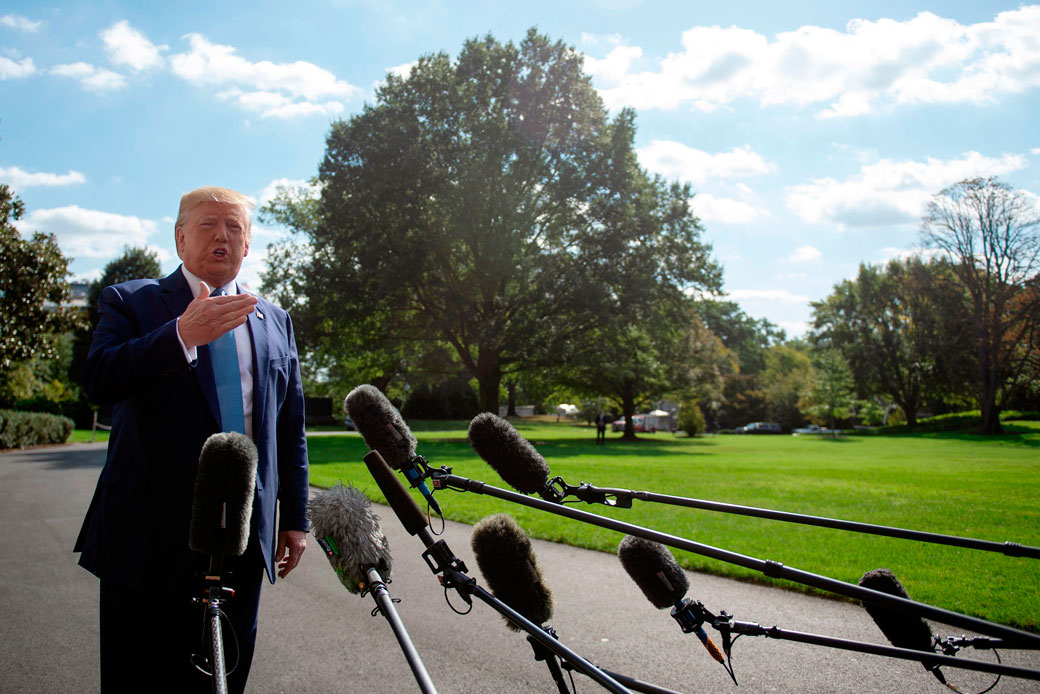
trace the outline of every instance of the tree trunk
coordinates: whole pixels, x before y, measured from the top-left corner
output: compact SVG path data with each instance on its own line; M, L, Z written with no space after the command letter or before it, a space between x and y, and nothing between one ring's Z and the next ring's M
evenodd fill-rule
M635 409L635 400L632 387L631 389L627 383L622 398L622 407L625 424L624 432L621 438L627 441L635 441L636 437L634 429L634 425L632 417Z
M480 347L479 352L476 377L478 381L480 407L483 412L489 412L499 415L499 391L501 376L498 352L488 348Z
M507 411L507 417L518 417L516 409L516 394L517 386L515 380L510 380L506 385L508 394Z
M984 382L980 400L980 405L982 429L982 433L987 434L1000 434L1004 431L999 419L1000 409L996 402L996 387L992 380L992 375Z

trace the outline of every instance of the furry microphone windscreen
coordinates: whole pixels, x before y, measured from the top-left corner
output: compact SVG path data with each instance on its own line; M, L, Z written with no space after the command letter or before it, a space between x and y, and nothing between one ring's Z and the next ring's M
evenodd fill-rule
M244 554L248 541L258 459L257 449L249 437L237 432L212 434L205 442L200 454L196 478L189 536L189 548L205 554L238 556Z
M933 652L933 639L931 629L921 617L912 615L863 600L863 606L889 641L896 647ZM881 568L866 572L859 582L860 586L904 598L909 598L908 593L900 582L889 569Z
M505 514L500 514L483 518L474 528L471 538L471 545L479 568L493 594L530 621L542 625L551 619L553 611L553 599L551 590L544 580L536 560L530 540L513 518ZM520 627L507 620L507 627L518 632Z
M414 457L417 441L397 411L383 393L373 386L366 384L357 387L348 394L344 401L345 409L353 421L369 449L378 451L389 466L397 470Z
M506 483L518 491L525 494L539 493L544 489L549 473L548 465L532 444L525 439L505 420L491 413L482 413L473 418L468 429L469 442L478 455L492 467Z
M369 567L376 567L384 581L389 581L392 564L388 541L380 529L378 517L371 512L371 502L361 491L352 486L344 486L341 481L334 487L317 493L308 501L308 512L312 533L324 550L341 583L352 593L358 593L368 582L366 571Z
M617 554L626 571L654 606L660 609L673 607L684 597L689 588L689 582L685 573L665 546L659 543L630 535L626 535L620 543Z

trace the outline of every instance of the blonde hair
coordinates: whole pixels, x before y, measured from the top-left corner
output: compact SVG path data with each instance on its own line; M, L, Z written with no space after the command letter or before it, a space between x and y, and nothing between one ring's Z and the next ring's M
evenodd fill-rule
M249 235L251 228L251 215L256 203L252 197L227 188L212 186L206 186L198 188L183 195L181 199L175 229L184 225L191 210L202 202L217 202L237 205L241 207L246 219L246 230Z

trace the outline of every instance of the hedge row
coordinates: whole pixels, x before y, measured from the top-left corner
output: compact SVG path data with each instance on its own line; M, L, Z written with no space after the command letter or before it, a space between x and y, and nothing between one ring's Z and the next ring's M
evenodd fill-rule
M979 410L973 410L936 416L930 418L919 420L916 426L902 425L875 428L870 432L885 435L915 433L927 433L957 431L970 431L981 427L981 414ZM1040 417L1040 413L1014 410L1005 410L1000 413L999 418L1001 422L1016 421L1037 421Z
M42 413L7 410L0 410L0 449L22 448L34 445L65 443L75 427L73 420L63 416Z

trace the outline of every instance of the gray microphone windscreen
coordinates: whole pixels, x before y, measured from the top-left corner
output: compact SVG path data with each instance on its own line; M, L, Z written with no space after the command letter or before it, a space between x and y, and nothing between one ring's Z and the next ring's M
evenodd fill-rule
M308 502L308 514L311 524L311 532L320 544L342 584L352 593L359 593L368 582L366 572L369 567L376 567L384 581L389 580L392 564L388 542L379 525L379 518L372 513L370 500L359 490L352 486L344 486L341 481L334 487L314 494Z
M249 437L237 432L212 434L205 442L200 454L196 478L189 536L189 548L205 554L239 556L245 552L248 541L258 459L257 449Z
M626 571L654 606L660 609L673 607L684 597L689 588L689 582L685 573L665 546L659 543L630 535L626 535L620 543L618 549L618 556Z
M862 605L889 641L897 647L933 652L933 641L931 629L921 617L912 615L865 600ZM901 583L888 568L881 568L866 572L859 581L860 586L899 597L908 599L909 595Z
M510 423L492 413L482 413L473 418L469 426L468 437L472 447L500 476L505 482L521 493L528 494L538 493L545 487L549 473L548 465L532 444L522 437Z
M530 539L513 518L505 514L500 514L483 518L474 528L471 538L471 545L479 568L493 594L530 621L541 625L551 620L553 609L552 592L543 577L534 554ZM516 631L521 628L507 619L507 626Z
M373 386L365 384L357 387L348 394L344 402L346 409L369 449L378 451L386 463L394 469L398 469L414 457L417 441L397 411L383 393Z

